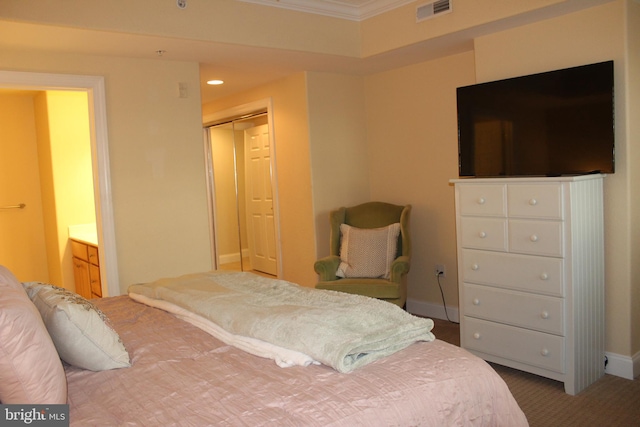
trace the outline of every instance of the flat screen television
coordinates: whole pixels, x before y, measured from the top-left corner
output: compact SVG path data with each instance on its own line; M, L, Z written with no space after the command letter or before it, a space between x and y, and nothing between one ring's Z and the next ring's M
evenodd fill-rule
M459 163L459 176L464 177L500 177L577 175L595 173L614 173L614 90L613 61L599 63L457 88Z

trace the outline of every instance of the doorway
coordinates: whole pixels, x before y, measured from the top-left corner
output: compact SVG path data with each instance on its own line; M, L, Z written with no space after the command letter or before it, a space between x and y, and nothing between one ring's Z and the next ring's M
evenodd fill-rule
M85 91L21 91L0 89L0 205L0 259L23 281L42 281L73 289L74 281L72 256L69 243L70 234L81 226L85 229L92 227L95 235L96 216L89 129L88 98Z
M268 109L260 109L210 122L205 129L205 149L207 164L213 262L215 268L220 270L247 271L277 277L280 271L280 248L278 236L277 205L277 188L275 176L275 153Z
M40 91L55 90L82 91L87 94L89 115L89 126L94 194L96 195L95 202L95 209L98 240L101 247L99 255L101 281L103 285L103 296L113 296L120 295L118 272L115 244L115 234L111 198L107 132L106 123L106 98L103 77L22 72L0 71L0 88L19 90L33 90Z

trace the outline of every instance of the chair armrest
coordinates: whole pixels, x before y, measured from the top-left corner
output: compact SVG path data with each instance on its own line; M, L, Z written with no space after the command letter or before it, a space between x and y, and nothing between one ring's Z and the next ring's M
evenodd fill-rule
M319 259L315 262L314 267L315 272L319 275L319 281L331 281L337 279L336 272L338 267L340 263L340 257L333 255Z
M409 272L410 268L410 258L407 256L401 256L396 258L391 265L391 275L390 280L396 283L400 283L402 276Z

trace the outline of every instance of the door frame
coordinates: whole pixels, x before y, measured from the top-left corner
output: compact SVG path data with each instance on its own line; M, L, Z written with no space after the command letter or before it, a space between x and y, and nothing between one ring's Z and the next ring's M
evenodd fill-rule
M84 91L88 94L89 106L89 121L91 138L92 168L94 180L94 193L100 196L95 198L96 219L98 236L100 246L99 259L102 284L107 283L107 289L103 289L107 296L116 296L121 294L119 282L114 221L111 193L111 188L106 111L106 96L103 76L94 76L8 71L0 71L0 88L28 90L57 90Z
M267 109L267 121L269 129L269 135L271 147L271 160L273 201L276 241L277 265L277 274L280 279L282 275L282 254L280 234L280 227L279 204L276 159L276 147L274 127L272 97L260 100L241 105L203 116L204 147L207 184L209 214L211 250L212 254L212 265L218 268L217 257L218 257L215 224L215 194L213 186L213 167L211 158L210 145L207 128L224 120L239 119L243 116Z

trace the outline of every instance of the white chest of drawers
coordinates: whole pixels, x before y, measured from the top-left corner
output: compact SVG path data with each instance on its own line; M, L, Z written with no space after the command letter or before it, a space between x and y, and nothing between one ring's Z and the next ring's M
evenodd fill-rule
M604 243L602 174L577 177L538 178L454 179L455 191L461 334L461 346L490 361L564 382L566 393L577 394L604 374Z

